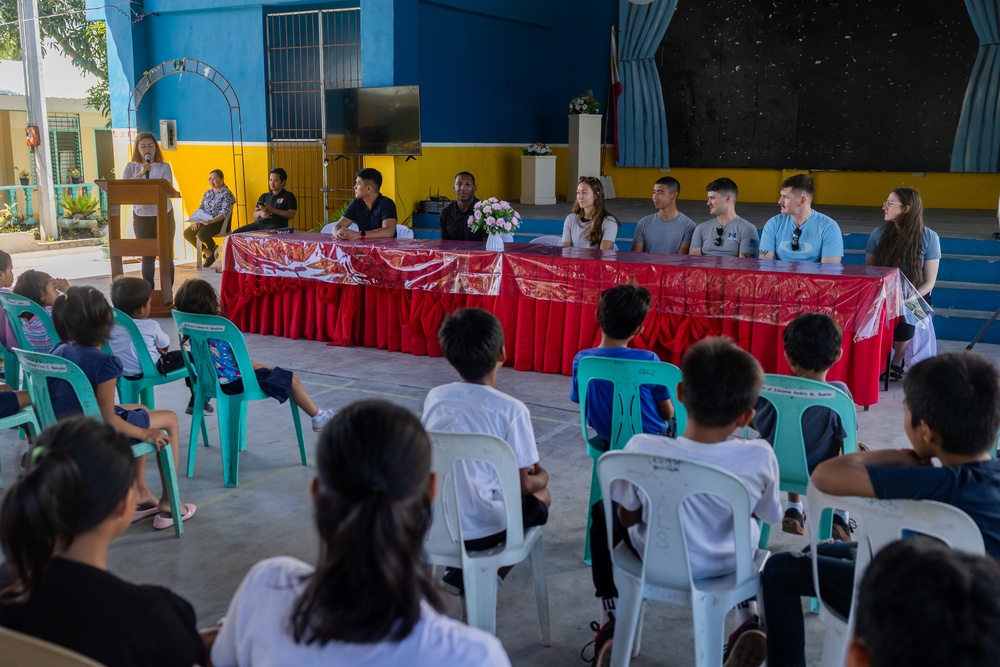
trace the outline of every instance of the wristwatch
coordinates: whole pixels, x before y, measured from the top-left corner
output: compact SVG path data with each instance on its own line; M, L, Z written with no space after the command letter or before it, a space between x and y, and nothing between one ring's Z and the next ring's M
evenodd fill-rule
M361 230L360 233L360 238L364 239L366 236L366 232L365 230Z

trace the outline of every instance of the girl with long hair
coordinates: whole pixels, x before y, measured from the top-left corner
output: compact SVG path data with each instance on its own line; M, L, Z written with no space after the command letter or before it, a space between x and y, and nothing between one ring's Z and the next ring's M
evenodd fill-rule
M510 665L498 639L440 614L441 600L423 552L423 540L431 522L431 508L437 480L430 470L431 444L414 413L390 403L372 400L354 403L337 414L319 438L316 455L317 476L310 487L320 541L318 564L314 567L291 557L270 558L255 564L237 590L211 651L215 667L279 664L405 665L413 667Z
M163 179L173 184L172 168L164 159L163 154L155 136L150 132L139 132L136 137L130 162L125 165L122 179ZM156 224L157 212L155 205L134 205L133 210L133 227L136 238L157 238ZM154 281L155 275L155 256L143 256L141 260L141 276L155 289ZM175 221L171 201L167 201L168 220L168 236L172 246L175 233ZM173 263L170 268L171 283L174 275Z
M869 265L898 268L913 285L929 305L932 301L931 293L936 281L941 256L940 239L934 231L924 226L922 201L919 192L915 189L900 187L892 190L883 206L885 224L872 232L867 243L865 264ZM892 381L900 381L905 370L905 352L914 334L914 326L901 321L895 328L892 357L887 377Z
M613 249L619 228L619 224L616 218L605 209L603 185L598 177L583 176L579 180L576 193L576 201L570 215L565 218L562 240L562 247L599 248L603 250Z
M128 583L108 572L108 553L112 540L130 526L137 497L132 451L127 439L111 426L81 416L60 421L40 434L28 471L7 491L0 509L0 538L9 576L0 589L0 625L68 648L110 667L154 666L177 667L206 664L207 649L195 626L195 612L188 602L163 587Z

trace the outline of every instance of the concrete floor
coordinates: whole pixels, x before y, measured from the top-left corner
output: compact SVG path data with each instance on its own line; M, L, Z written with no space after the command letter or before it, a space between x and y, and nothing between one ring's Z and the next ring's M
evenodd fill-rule
M252 563L282 553L313 561L317 551L307 490L313 471L299 464L287 409L267 400L249 406L249 444L240 461L240 487L223 488L219 448L199 449L196 477L180 479L182 498L199 506L180 541L170 531L154 532L149 520L134 525L112 545L110 570L131 581L163 584L193 603L201 626L210 625L224 615L231 595ZM498 388L523 399L531 410L541 461L551 474L550 486L554 502L545 534L553 646L546 648L539 644L529 568L516 567L499 593L497 633L515 665L580 665L579 650L594 637L588 625L599 616L588 569L581 560L585 527L591 464L581 441L577 406L568 400L569 377L501 369ZM360 348L329 347L322 343L247 335L251 356L260 363L285 366L297 372L319 406L338 409L355 400L379 397L420 413L428 389L458 378L445 360ZM690 610L652 603L646 617L642 654L633 665L694 665ZM74 283L109 288L108 267L93 250L15 256L15 271L36 268L69 278ZM902 426L902 387L896 382L868 412L859 412L859 438L875 448L907 446ZM174 410L180 415L182 440L181 457L185 461L190 418L183 414L189 395L180 383L157 389L157 407ZM24 446L6 431L0 435L0 460L6 485L13 483ZM823 628L815 616L806 618L809 664L819 664ZM196 275L218 285L221 277L212 270L195 271L193 264L177 265L177 283ZM774 530L772 550L799 549L807 541ZM316 435L308 429L305 436L310 458L314 452ZM976 348L1000 360L1000 346L983 346ZM209 437L218 444L217 422L209 420ZM160 322L171 336L176 332L171 319ZM449 598L455 615L462 614L458 598ZM150 482L155 491L160 486L151 465ZM961 343L942 343L942 349L962 349Z

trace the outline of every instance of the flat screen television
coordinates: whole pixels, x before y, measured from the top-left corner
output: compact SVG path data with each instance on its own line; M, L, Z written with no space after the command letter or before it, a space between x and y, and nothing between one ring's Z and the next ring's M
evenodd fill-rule
M325 109L327 129L327 153L333 155L421 155L419 86L398 86L333 89L325 91Z

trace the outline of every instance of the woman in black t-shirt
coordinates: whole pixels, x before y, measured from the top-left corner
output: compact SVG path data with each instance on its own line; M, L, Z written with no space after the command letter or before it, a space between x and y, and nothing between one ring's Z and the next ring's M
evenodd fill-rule
M131 448L126 438L107 425L88 418L75 417L57 423L42 433L32 454L33 466L7 493L0 508L0 541L6 561L0 584L0 625L68 648L111 667L137 665L190 667L195 664L206 664L207 649L195 626L195 613L189 603L163 587L127 583L106 571L110 542L130 525L136 508L135 470Z

